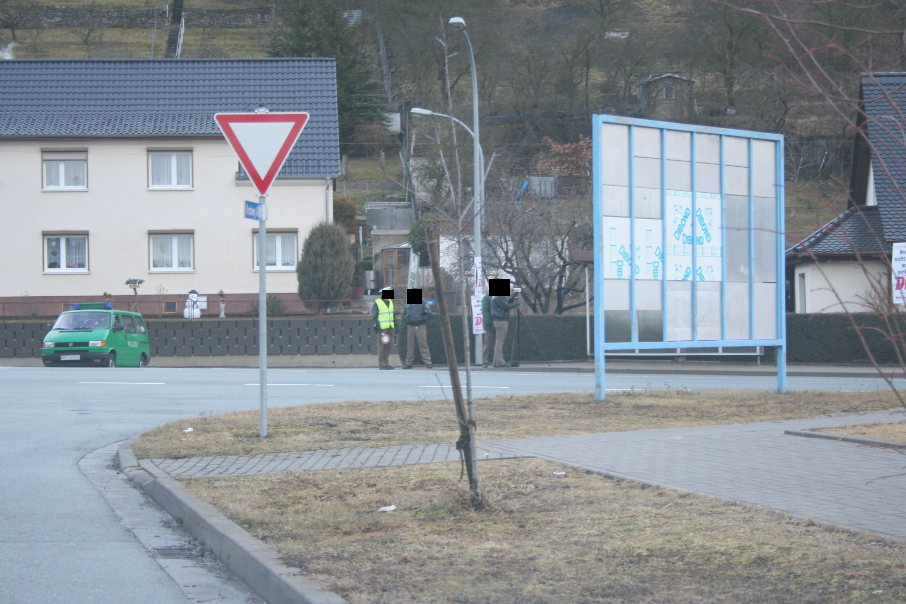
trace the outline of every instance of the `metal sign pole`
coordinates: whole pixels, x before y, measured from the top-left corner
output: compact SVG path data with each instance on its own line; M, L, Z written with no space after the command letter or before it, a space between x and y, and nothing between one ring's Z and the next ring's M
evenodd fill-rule
M259 433L262 438L266 437L268 432L267 411L267 324L266 291L266 223L267 216L266 195L259 195L259 224L258 241L259 281L258 313L259 325L258 341L259 353L259 400L260 404L259 419Z

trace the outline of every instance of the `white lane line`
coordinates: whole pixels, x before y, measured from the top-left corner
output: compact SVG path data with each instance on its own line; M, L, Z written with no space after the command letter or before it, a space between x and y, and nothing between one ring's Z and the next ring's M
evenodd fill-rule
M472 389L480 388L491 389L510 389L510 386L483 386L473 385ZM449 385L440 386L442 385L424 385L417 387L424 388L450 388Z
M120 385L165 385L165 382L133 382L111 381L81 381L80 384L97 384Z
M281 387L286 386L290 387L299 386L309 386L332 387L336 385L332 384L306 383L268 383L267 386L274 386ZM260 386L260 383L248 383L244 386Z

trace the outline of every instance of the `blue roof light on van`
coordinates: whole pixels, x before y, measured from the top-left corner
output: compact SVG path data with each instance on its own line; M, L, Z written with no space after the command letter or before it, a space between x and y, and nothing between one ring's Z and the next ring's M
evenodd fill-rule
M74 303L71 310L97 310L104 309L109 310L113 309L113 305L111 301L107 301L103 302Z

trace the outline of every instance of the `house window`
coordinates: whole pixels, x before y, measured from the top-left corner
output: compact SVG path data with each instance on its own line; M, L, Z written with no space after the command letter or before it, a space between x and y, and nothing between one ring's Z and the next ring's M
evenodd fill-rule
M265 245L266 249L265 263L269 270L295 270L297 262L297 254L296 250L297 240L297 232L267 232ZM259 263L258 256L258 233L256 232L253 238L253 253L254 269L258 270Z
M87 151L43 151L42 155L43 173L43 190L87 190Z
M664 99L671 100L675 99L675 86L669 85L664 87Z
M65 235L52 234L44 236L44 268L47 273L59 273L74 272L83 273L88 272L88 234L74 234Z
M193 233L179 233L177 234L151 234L149 238L151 251L151 271L165 272L180 271L194 271L193 248Z
M187 189L192 187L192 151L148 151L149 169L149 188L156 189Z

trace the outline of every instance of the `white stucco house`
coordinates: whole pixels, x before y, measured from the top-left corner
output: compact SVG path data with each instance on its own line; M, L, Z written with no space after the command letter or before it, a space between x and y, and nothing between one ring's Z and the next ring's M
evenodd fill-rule
M855 138L849 207L823 227L786 251L787 275L792 293L791 309L798 313L869 312L890 298L890 257L893 243L906 241L906 136L906 73L872 73L862 75L859 112L856 123L859 131Z
M16 60L0 62L0 199L4 220L0 221L0 314L55 314L69 301L97 299L104 293L131 296L126 279L142 279L137 298L144 313L172 312L191 289L209 297L223 291L229 300L258 292L256 246L257 222L244 218L244 202L257 194L213 120L216 112L251 112L262 106L271 111L306 111L311 117L268 195L268 291L292 299L298 289L295 268L302 242L315 223L332 220L333 179L339 175L340 165L334 59L318 58L269 59L139 60Z

